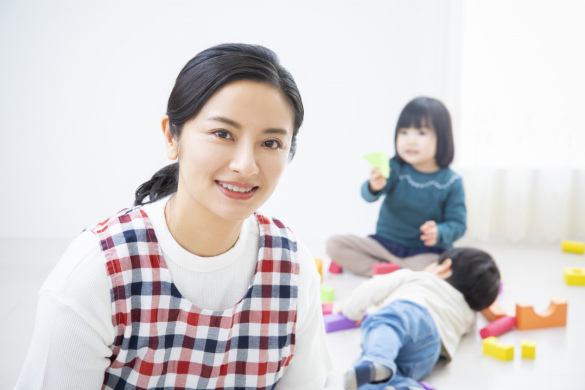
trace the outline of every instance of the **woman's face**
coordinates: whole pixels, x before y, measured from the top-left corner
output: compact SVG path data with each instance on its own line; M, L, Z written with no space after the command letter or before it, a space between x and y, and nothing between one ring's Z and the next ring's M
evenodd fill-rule
M185 123L178 144L178 156L180 164L178 194L184 199L188 199L190 206L225 220L238 221L248 217L267 201L273 192L287 163L293 134L294 122L292 109L280 91L268 84L245 80L230 83L218 90L208 101L196 117Z

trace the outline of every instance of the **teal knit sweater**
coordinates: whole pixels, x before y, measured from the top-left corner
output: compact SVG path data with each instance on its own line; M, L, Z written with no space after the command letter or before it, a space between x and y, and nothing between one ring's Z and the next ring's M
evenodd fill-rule
M374 194L369 190L369 180L363 184L361 190L362 196L366 201L371 202L378 200L382 195L386 195L381 206L375 234L406 247L416 248L425 247L419 237L422 233L419 229L427 220L434 220L437 224L439 233L435 247L446 249L453 248L453 242L465 234L466 227L466 210L463 183L461 177L449 168L441 168L438 172L428 173L419 172L406 162L402 165L391 159L390 163L391 173L386 185L382 190Z

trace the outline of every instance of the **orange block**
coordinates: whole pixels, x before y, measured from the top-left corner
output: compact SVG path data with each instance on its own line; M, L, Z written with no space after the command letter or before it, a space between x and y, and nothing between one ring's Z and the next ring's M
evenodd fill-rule
M497 302L494 302L491 306L481 311L481 313L487 320L491 322L507 315L505 312Z
M517 303L516 308L516 329L523 330L562 326L566 326L567 308L567 303L564 299L554 298L551 302L548 308L541 313L537 314L534 310L533 305L522 303Z

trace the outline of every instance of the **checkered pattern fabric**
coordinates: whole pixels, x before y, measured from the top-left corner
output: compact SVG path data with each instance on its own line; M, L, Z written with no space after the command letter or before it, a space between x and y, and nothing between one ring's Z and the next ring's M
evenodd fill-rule
M232 308L222 311L214 311L196 307L181 295L172 281L165 260L160 251L153 227L147 215L139 206L122 212L90 229L99 237L111 285L113 321L117 334L114 342L111 363L105 374L102 389L273 389L281 378L294 353L299 265L295 237L280 221L257 214L260 230L260 243L259 256L252 282L243 299Z

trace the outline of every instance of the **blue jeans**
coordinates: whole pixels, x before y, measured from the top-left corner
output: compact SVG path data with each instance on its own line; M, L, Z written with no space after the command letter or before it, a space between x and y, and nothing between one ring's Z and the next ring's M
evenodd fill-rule
M369 361L381 364L392 369L393 375L387 382L363 385L359 390L382 390L389 386L393 386L396 390L409 389L424 389L418 382L430 373L439 358L441 347L441 340L436 326L428 311L423 307L415 303L404 300L392 302L367 317L361 325L362 355L353 365L357 365L363 361Z

